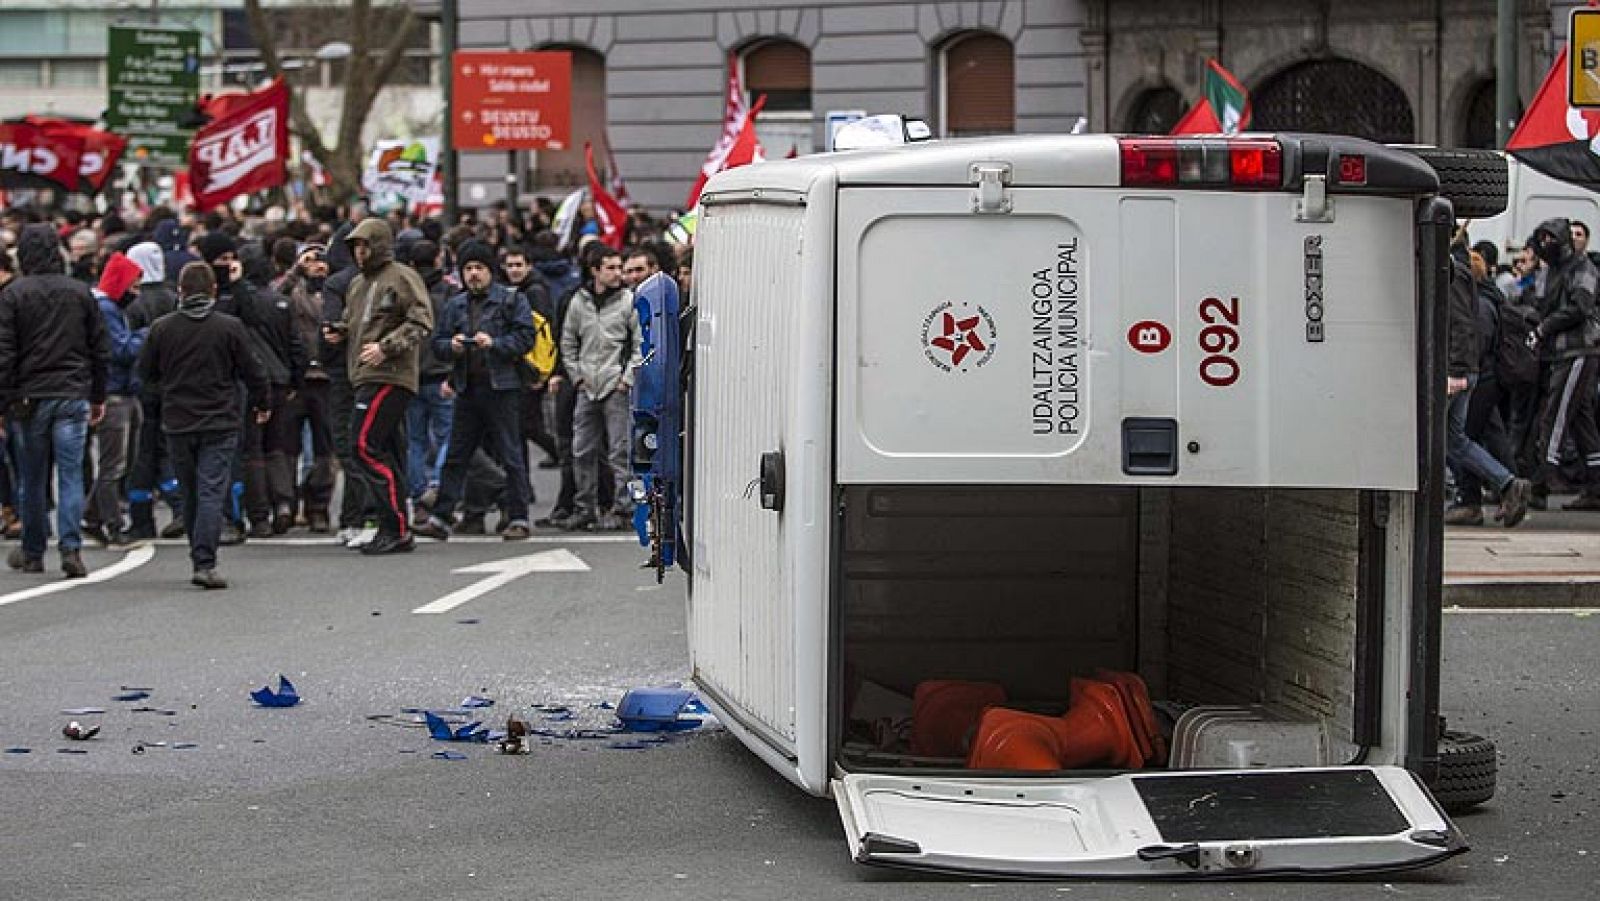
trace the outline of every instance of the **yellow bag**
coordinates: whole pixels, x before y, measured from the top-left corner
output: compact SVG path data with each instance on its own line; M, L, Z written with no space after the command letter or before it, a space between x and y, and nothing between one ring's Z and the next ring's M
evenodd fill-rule
M532 311L532 317L537 338L532 348L523 358L532 375L535 385L542 385L553 375L556 364L558 347L549 321L537 311Z

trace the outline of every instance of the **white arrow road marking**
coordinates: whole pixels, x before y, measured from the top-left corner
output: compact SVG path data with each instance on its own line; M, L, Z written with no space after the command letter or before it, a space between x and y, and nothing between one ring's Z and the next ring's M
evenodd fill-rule
M556 549L539 553L469 566L452 570L457 574L493 574L489 577L413 610L416 614L429 614L444 613L533 572L588 572L590 567L567 549Z
M121 560L108 567L93 571L84 579L65 579L5 595L0 596L0 606L6 605L83 586L107 581L141 566L153 558L156 550L153 546L147 544L127 552Z

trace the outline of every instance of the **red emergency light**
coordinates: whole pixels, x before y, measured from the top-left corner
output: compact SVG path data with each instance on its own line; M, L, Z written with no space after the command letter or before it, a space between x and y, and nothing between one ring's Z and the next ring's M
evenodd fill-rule
M1163 186L1268 190L1283 187L1283 150L1276 141L1265 139L1225 139L1119 138L1123 187L1159 187Z

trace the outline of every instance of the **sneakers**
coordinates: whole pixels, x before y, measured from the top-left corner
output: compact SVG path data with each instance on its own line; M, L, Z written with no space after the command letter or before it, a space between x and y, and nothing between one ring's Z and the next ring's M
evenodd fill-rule
M42 558L28 557L21 547L14 547L8 555L7 562L11 569L26 573L40 573L44 571Z
M219 590L228 588L226 580L214 569L206 569L204 570L195 570L191 578L191 584L206 590Z
M94 542L102 547L110 547L113 531L103 524L96 523L94 524L84 524L80 530L82 537Z
M1453 506L1444 513L1444 524L1452 526L1481 526L1484 522L1481 507L1476 505Z
M564 528L566 521L572 517L573 511L562 508L556 508L547 516L534 520L534 526L540 528Z
M354 527L344 527L339 530L335 537L336 544L348 547L361 533L362 529Z
M474 535L479 536L487 534L486 515L481 513L464 515L455 529L455 533L461 535Z
M220 530L219 545L224 546L235 546L244 544L247 539L246 533L240 524L228 523Z
M329 516L326 510L315 509L308 512L307 516L309 532L320 534L325 534L331 531L331 525Z
M502 539L506 541L513 541L524 540L530 537L531 532L528 526L524 521L518 520L511 522L501 535Z
M160 538L170 540L184 537L186 533L186 529L182 520L174 519L167 524L160 532Z
M1600 511L1600 497L1593 494L1583 493L1573 500L1562 505L1562 510L1575 511Z
M417 501L418 505L430 511L436 505L439 491L438 486L430 485L420 496Z
M1526 517L1533 486L1528 479L1515 478L1504 490L1497 516L1508 529L1520 524Z
M448 541L451 534L450 530L443 521L435 517L428 516L420 522L413 523L412 530L415 534L440 541Z
M358 531L354 537L348 542L346 546L352 549L363 549L374 541L378 535L378 529L374 526L367 526Z
M371 556L413 552L415 545L414 539L410 534L403 538L393 535L376 535L371 541L362 546L360 552L364 555Z
M252 538L260 539L273 537L275 533L275 527L273 521L267 517L252 523L248 535Z
M588 511L579 511L563 521L560 528L570 532L593 530L596 526L597 520L594 514Z
M595 522L592 528L595 531L619 531L622 527L622 521L618 515L614 513L607 513L600 516Z
M78 550L61 550L61 568L67 579L87 578L88 570L84 563Z
M271 533L280 535L286 533L292 528L295 518L293 510L288 504L282 504L276 508L271 524Z

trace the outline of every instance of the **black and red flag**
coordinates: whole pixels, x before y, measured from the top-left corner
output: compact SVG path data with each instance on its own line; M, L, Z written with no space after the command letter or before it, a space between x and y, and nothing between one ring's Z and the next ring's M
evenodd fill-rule
M1549 176L1600 191L1600 110L1580 110L1569 105L1566 80L1567 51L1563 48L1545 78L1524 117L1507 143L1506 150L1521 162Z

